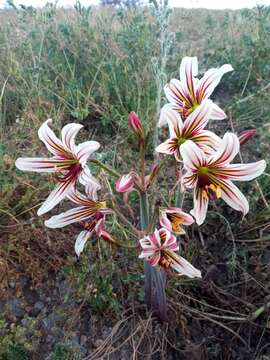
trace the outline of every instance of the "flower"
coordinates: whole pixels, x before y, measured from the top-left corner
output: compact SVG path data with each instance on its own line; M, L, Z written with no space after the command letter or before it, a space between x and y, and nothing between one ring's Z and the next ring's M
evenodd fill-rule
M213 68L208 70L200 80L196 78L198 71L198 64L197 57L184 57L180 66L180 81L176 79L173 79L165 86L164 91L167 98L172 107L181 115L182 119L184 119L198 107L204 100L209 98L225 73L229 72L233 70L232 65L226 64L218 68ZM216 104L212 103L211 119L222 119L226 118L226 115ZM165 119L162 113L159 122L159 126L162 126L166 124L166 117Z
M138 116L135 112L131 112L128 116L128 123L130 127L138 137L139 139L143 140L144 138L144 131L141 123Z
M160 211L161 216L160 217L160 225L170 231L178 235L185 234L185 232L181 225L191 225L194 221L191 215L188 214L183 211L179 208L174 207L171 207L167 208L162 208Z
M208 206L209 199L214 199L221 198L230 206L236 210L241 212L245 215L249 210L249 205L247 199L237 187L233 184L232 180L239 181L241 180L246 181L251 180L262 174L266 166L265 160L247 164L229 164L239 152L240 145L238 137L234 134L230 133L226 133L223 138L219 147L216 152L211 155L207 155L195 144L191 141L187 141L180 149L184 164L184 166L187 171L183 178L183 185L188 188L194 188L194 207L191 213L195 218L197 223L201 225L205 219Z
M176 241L176 237L170 233L167 229L161 228L160 230L156 229L153 233L146 236L140 240L140 244L142 248L142 251L138 258L146 258L153 267L159 265L167 270L169 267L180 275L185 275L191 278L197 277L201 277L201 272L195 268L186 260L175 253L179 248Z
M240 144L240 145L244 145L245 144L250 140L256 135L256 129L250 129L246 130L240 133L240 135L238 137Z
M105 215L110 213L113 211L106 207L106 202L102 201L102 202L96 200L95 195L91 194L95 198L90 198L90 194L84 195L77 191L78 190L73 189L67 196L69 200L81 206L69 210L65 212L58 215L52 216L49 220L45 221L45 225L50 228L60 228L76 222L80 223L80 224L85 230L79 234L75 244L75 250L78 256L79 256L82 251L87 240L94 232L100 237L106 240L110 239L110 235L105 231Z
M90 184L96 189L100 188L98 181L92 176L89 169L86 164L89 156L101 146L97 141L88 141L78 145L75 145L75 137L79 131L83 126L79 124L73 123L64 126L61 133L62 137L62 140L58 139L48 125L52 120L50 119L43 123L39 129L38 134L39 138L53 155L51 158L18 158L15 163L16 167L21 170L26 171L53 173L58 184L37 212L39 216L49 211L54 207L72 191L77 181L80 181L83 185Z
M116 185L116 191L119 192L126 192L132 189L134 185L134 183L132 173L127 174L123 175L116 181L115 187Z
M180 161L180 155L179 151L181 147L187 140L191 140L201 146L210 145L214 147L217 147L221 140L219 137L212 132L204 129L210 118L212 111L212 100L206 100L201 104L187 118L184 122L182 120L179 114L169 106L165 106L162 110L163 117L166 118L169 126L170 138L155 148L157 152L168 154L174 154L177 161Z

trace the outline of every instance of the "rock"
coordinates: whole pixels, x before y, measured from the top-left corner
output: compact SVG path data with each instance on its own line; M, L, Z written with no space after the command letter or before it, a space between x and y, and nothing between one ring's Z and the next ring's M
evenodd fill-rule
M20 319L24 317L25 311L23 307L22 301L19 299L10 299L12 300L8 301L6 306L8 314L12 317L17 317L15 318Z

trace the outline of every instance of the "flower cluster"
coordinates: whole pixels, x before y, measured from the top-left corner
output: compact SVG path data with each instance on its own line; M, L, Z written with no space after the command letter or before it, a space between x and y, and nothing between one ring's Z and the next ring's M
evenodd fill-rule
M226 118L226 113L209 98L224 74L233 70L231 65L226 64L221 67L208 70L199 81L198 77L198 65L196 57L184 57L180 67L180 80L172 79L165 87L164 91L169 102L162 108L158 126L168 126L169 138L156 147L157 152L168 155L174 155L176 166L180 175L177 188L182 190L193 189L194 206L189 215L177 205L168 207L159 207L159 218L160 228L151 233L151 229L156 227L154 214L145 218L142 237L138 242L140 249L139 258L144 258L153 268L161 268L170 273L187 276L191 278L201 277L201 273L186 260L176 253L179 249L176 236L185 234L184 226L188 226L196 222L200 226L206 218L209 201L222 199L230 206L246 215L249 209L248 201L239 189L234 185L233 181L246 181L251 180L262 174L266 167L265 160L247 164L240 163L230 164L240 152L240 146L257 134L255 129L246 130L238 136L230 132L221 137L206 128L210 120L221 120ZM138 171L131 169L129 173L121 176L101 162L90 158L101 145L95 141L86 141L76 146L75 137L83 125L74 123L63 126L60 140L49 127L50 119L43 123L38 132L38 136L52 154L51 158L18 158L15 164L19 170L52 173L56 186L38 211L38 216L47 213L66 198L78 206L68 210L45 221L45 225L50 228L58 228L77 223L82 227L75 243L75 252L79 256L83 250L86 242L93 234L104 240L117 244L113 237L105 228L106 216L110 214L118 215L131 229L136 236L142 233L124 216L116 202L123 193L124 204L128 207L128 194L133 191L138 192L141 200L141 214L146 216L148 207L145 200L165 161L152 164L150 172L146 175L145 154L147 135L136 113L131 112L128 117L128 123L138 141L139 151ZM105 171L117 177L114 194L109 186L110 197L99 200L97 195L103 181L93 176L87 163L89 160L95 162ZM149 219L154 219L152 224Z

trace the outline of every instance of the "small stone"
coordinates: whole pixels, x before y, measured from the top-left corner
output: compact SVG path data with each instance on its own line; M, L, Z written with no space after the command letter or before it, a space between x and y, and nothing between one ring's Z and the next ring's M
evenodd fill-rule
M25 312L23 307L22 304L21 300L17 299L11 299L7 304L7 310L9 314L9 315L14 316L19 319L23 318Z
M87 340L87 336L86 335L82 335L80 338L80 345L84 346L86 344Z
M31 314L32 316L36 316L44 309L45 305L43 302L39 301L37 301L34 305L34 306L31 310Z

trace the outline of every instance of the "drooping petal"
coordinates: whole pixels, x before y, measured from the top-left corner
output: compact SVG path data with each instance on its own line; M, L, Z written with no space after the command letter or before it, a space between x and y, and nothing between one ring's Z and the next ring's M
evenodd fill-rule
M194 205L193 209L190 212L195 219L197 224L200 225L203 223L206 217L208 207L208 203L209 201L208 197L201 188L197 188L195 189L194 190L194 200L193 198Z
M177 151L179 147L178 143L178 139L176 138L169 138L164 142L157 146L155 150L156 151L160 153L169 154L169 155L173 154Z
M88 206L89 202L89 200L85 195L80 192L75 188L73 188L69 193L67 196L68 199L77 204L85 206Z
M173 234L170 234L170 236L168 236L162 246L163 246L163 248L169 249L171 251L178 251L179 249L179 247L177 243L176 238Z
M88 166L84 166L84 167L78 179L81 184L85 186L85 191L88 196L89 197L94 200L97 200L97 191L101 189L101 186L98 180L92 175Z
M191 278L201 278L201 271L197 269L185 259L183 257L176 255L176 258L170 263L170 267L176 271L179 275L183 275L187 276Z
M265 160L262 160L257 162L246 164L230 164L225 166L227 167L220 167L216 169L215 170L215 174L218 174L226 177L230 179L230 180L241 181L248 181L253 179L261 175L264 171L266 167L266 163Z
M240 145L244 145L245 144L255 136L257 132L256 129L253 128L253 129L244 130L243 133L242 131L238 137Z
M199 102L200 102L204 99L210 97L216 87L219 83L223 75L228 72L233 71L232 65L226 64L218 68L213 68L208 70L200 80L199 83L198 90L197 88L198 98Z
M69 192L73 190L75 183L73 179L72 181L68 181L64 182L58 184L55 188L50 194L43 204L38 210L37 213L39 216L44 214L51 210L52 209L62 200L67 196Z
M198 64L197 57L184 57L182 60L180 67L180 75L181 83L185 84L184 85L184 88L187 89L191 97L191 98L195 100L196 96L195 94L196 90L194 82L194 77L196 77L198 73Z
M151 266L155 267L154 266L158 265L161 256L160 251L155 251L155 253L151 256L148 258L148 260L151 265Z
M214 147L215 148L219 147L222 141L222 139L214 133L208 130L200 130L199 132L194 135L190 139L194 142L198 143L198 145L202 145L200 144L206 145L210 145Z
M93 216L93 212L89 207L83 206L81 207L76 207L58 215L52 216L49 220L45 221L45 225L50 228L61 228L73 223L86 220Z
M209 160L208 164L212 167L221 166L230 163L239 152L240 146L238 137L235 134L227 132L224 136L220 144L220 146L217 150L216 154L213 155Z
M210 119L215 120L222 120L227 118L227 116L225 112L217 105L213 102L212 101L212 106L211 104L212 109L210 117Z
M42 172L51 173L57 172L62 170L66 170L71 166L74 161L70 160L65 160L54 158L18 158L15 163L16 167L21 170L24 171Z
M85 165L90 155L97 150L100 146L100 144L96 141L87 141L85 142L80 144L76 146L76 154L79 160L83 167Z
M153 234L149 234L148 238L149 238L151 244L154 246L158 249L161 247L160 236L159 230L155 229L155 230Z
M122 193L122 192L126 192L132 189L134 185L133 177L131 173L123 175L116 181L115 188L116 186L116 191Z
M52 119L48 119L48 120L44 122L41 126L38 131L38 135L39 139L43 142L49 151L54 155L63 157L69 155L70 153L69 148L65 147L61 140L57 138L55 134L48 125L48 124L52 122Z
M165 85L164 90L166 96L169 102L174 105L178 108L182 108L186 106L191 107L192 107L192 102L189 95L188 91L179 80L175 79L172 79L169 83Z
M185 168L188 170L194 171L198 168L196 167L204 166L205 164L205 156L203 152L196 144L189 140L185 142L185 143L181 145L180 150L181 155L184 163Z
M79 257L84 248L85 245L87 240L90 238L91 234L91 232L87 231L82 231L78 236L75 243L75 251L78 257Z
M165 215L160 216L159 221L161 226L169 230L170 231L172 231L172 225L168 218L167 217L165 213L163 214Z
M70 149L70 151L74 153L76 149L75 146L75 138L80 129L83 128L83 125L75 123L71 123L64 126L61 132L62 140L63 144L67 147L66 148Z
M187 118L184 123L183 129L183 133L185 137L191 137L196 134L205 127L210 119L212 110L212 101L208 99L207 99L200 104Z
M197 175L193 173L189 172L187 172L182 178L182 184L184 188L193 188L197 185L198 179Z
M248 202L246 198L243 194L231 181L227 180L219 180L219 183L222 191L221 194L221 198L230 206L234 209L238 211L240 211L245 215L247 214L249 210L249 206Z
M194 223L194 219L190 215L185 212L180 208L174 207L170 207L163 210L168 214L175 214L175 216L178 216L181 220L183 225L192 225L190 224Z

